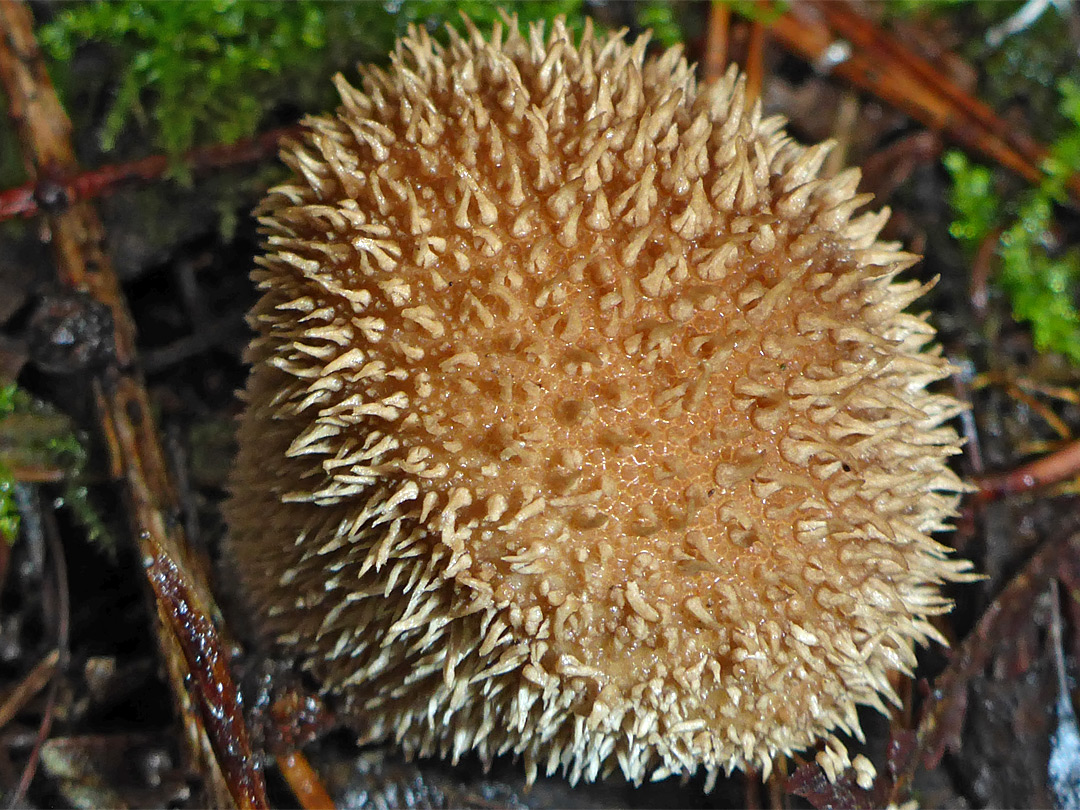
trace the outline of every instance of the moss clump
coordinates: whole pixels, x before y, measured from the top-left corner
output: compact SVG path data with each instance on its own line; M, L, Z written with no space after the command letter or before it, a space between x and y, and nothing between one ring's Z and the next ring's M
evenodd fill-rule
M60 73L83 42L105 43L114 54L117 73L112 100L101 129L101 143L106 150L113 148L120 133L134 121L148 124L157 147L175 156L199 142L229 142L253 134L268 111L281 104L302 110L322 108L330 102L325 76L386 51L411 22L438 29L444 21L457 21L460 8L480 24L500 14L495 4L432 2L345 3L298 0L289 3L216 0L195 3L121 2L74 3L66 7L39 30L39 38ZM581 0L521 3L513 8L522 21L565 14L580 21Z
M87 452L69 419L54 408L34 398L15 384L0 385L0 537L9 542L15 539L21 523L14 493L18 484L14 470L32 468L58 469L63 473L62 500L85 530L89 539L108 553L110 557L115 555L114 542L101 518L91 504L85 478Z
M1044 162L1045 180L1036 188L1008 197L997 192L990 169L971 164L961 152L949 152L944 162L954 181L949 200L957 216L949 230L971 254L997 230L1000 234L997 252L1002 264L997 279L1009 298L1015 319L1030 324L1037 350L1058 352L1080 365L1080 316L1075 305L1080 281L1080 246L1063 249L1052 235L1055 205L1067 202L1065 183L1071 174L1080 170L1080 83L1063 79L1058 86L1060 97L1059 111L1066 125L1051 145L1051 156Z
M682 42L683 38L679 17L676 7L674 3L654 0L648 0L636 6L636 22L639 27L652 30L655 40L666 49Z

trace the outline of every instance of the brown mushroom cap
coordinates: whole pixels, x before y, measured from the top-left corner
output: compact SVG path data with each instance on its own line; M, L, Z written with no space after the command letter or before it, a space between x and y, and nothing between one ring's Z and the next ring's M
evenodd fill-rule
M714 86L700 87L677 49L646 61L646 43L585 33L579 46L559 21L550 33L495 29L489 41L473 29L442 48L419 29L399 42L387 70L363 69L362 91L337 78L343 106L332 116L311 120L305 142L284 149L295 179L271 192L262 209L268 249L254 274L263 295L253 313L252 372L228 511L231 555L262 632L309 669L366 736L394 736L411 753L521 753L529 767L592 779L619 766L629 779L768 763L837 729L858 733L857 703L881 707L889 670L914 666L913 644L939 637L927 619L950 608L936 586L968 568L929 537L952 513L963 485L945 464L960 442L945 422L961 406L924 386L949 374L925 319L903 311L925 288L893 279L916 258L876 239L888 212L850 216L865 202L854 169L824 181L817 174L829 145L802 148L783 133L781 120L745 107L742 81L733 71Z

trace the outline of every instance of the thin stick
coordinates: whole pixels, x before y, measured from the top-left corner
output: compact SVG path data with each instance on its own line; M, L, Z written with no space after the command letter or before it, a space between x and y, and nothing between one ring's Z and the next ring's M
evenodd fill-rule
M785 788L788 777L788 762L787 757L781 755L776 758L773 771L770 775L768 782L769 802L770 810L786 810L788 806L788 795Z
M965 92L929 62L915 54L892 37L853 11L847 3L837 0L815 0L815 5L833 29L862 47L886 53L935 92L948 100L967 118L974 121L987 132L1007 143L1030 163L1037 166L1047 157L1047 151L1024 133L997 116L989 106ZM1073 185L1074 190L1080 187Z
M725 72L727 65L727 53L730 19L730 6L722 0L713 0L710 7L702 72L702 78L705 83L711 83L717 81Z
M969 298L976 315L981 319L985 318L989 302L989 281L1003 230L1000 226L991 230L980 243L972 260L969 285Z
M1080 440L1074 440L1052 453L1002 474L985 476L977 479L978 497L983 501L995 500L1007 495L1018 494L1065 480L1080 473Z
M0 728L4 728L29 701L49 683L56 670L59 657L59 650L55 649L47 655L26 674L19 683L5 698L0 706Z
M749 810L759 810L762 806L762 784L761 773L758 769L751 767L746 767L744 777L744 806Z
M109 195L125 184L138 181L149 182L159 180L166 176L172 165L168 156L156 155L129 162L109 165L67 177L58 176L31 182L0 192L0 221L18 217L28 217L36 215L59 204L65 205ZM220 144L192 149L183 156L182 163L195 174L262 161L276 153L282 140L300 133L300 127L292 126L275 129L225 146Z
M1034 413L1038 414L1057 435L1060 440L1069 441L1073 438L1071 429L1065 421L1053 411L1051 407L1038 398L1014 384L1010 383L1005 386L1008 395L1031 409Z
M1044 176L1038 165L997 134L998 124L989 129L983 121L972 117L966 107L958 107L954 100L926 82L890 53L879 48L866 54L857 49L840 61L829 61L832 73L855 84L905 112L933 129L943 130L968 149L978 152L1033 183L1040 183ZM818 20L808 20L797 5L772 23L771 31L783 44L812 63L821 64L834 44L834 36L828 25Z
M50 734L59 687L59 680L55 675L67 667L70 653L70 595L66 562L53 512L46 512L43 516L46 540L55 578L57 600L56 657L45 707L34 743L17 787L10 797L9 809L21 807L38 765L42 748Z
M1051 616L1051 638L1057 676L1059 695L1064 696L1067 702L1070 691L1067 681L1066 670L1064 658L1061 622L1061 613L1059 588L1057 579L1051 579L1050 584Z
M288 783L303 810L333 810L335 805L318 776L302 752L294 751L275 758L283 776Z
M253 755L243 717L239 693L228 672L229 656L209 617L194 608L194 595L183 579L175 563L162 552L146 565L149 580L157 597L159 612L166 615L173 631L180 644L192 678L192 690L197 696L204 724L210 733L209 737L238 809L266 807L267 801L261 768Z
M748 104L751 104L761 96L764 76L764 46L767 29L758 19L751 22L746 63L747 87L746 91Z
M829 153L823 166L823 177L833 177L850 164L848 159L853 137L853 133L858 122L861 106L860 99L855 92L849 90L842 95L837 111L832 136L837 144Z

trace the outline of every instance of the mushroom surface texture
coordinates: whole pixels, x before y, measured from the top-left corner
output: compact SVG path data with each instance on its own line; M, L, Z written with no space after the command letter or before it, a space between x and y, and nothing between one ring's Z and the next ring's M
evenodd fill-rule
M917 258L877 239L888 212L853 214L869 197L857 194L858 171L818 177L828 144L804 149L746 98L737 72L701 87L677 48L646 59L646 43L585 31L578 42L559 21L521 36L513 23L484 36L472 27L442 47L418 29L399 41L387 69L364 68L360 90L337 78L342 104L335 114L308 120L306 136L282 150L294 178L270 192L260 211L267 244L254 275L262 295L249 320L256 330L230 499L228 551L262 637L301 662L365 738L395 738L410 754L518 753L530 772L563 770L572 782L622 770L629 780L769 764L838 730L859 734L856 706L894 699L887 673L915 666L914 645L940 638L929 618L950 608L938 585L963 578L969 566L929 536L951 517L964 486L945 464L961 443L946 422L961 405L925 387L950 373L924 317L904 313L926 286L894 278Z

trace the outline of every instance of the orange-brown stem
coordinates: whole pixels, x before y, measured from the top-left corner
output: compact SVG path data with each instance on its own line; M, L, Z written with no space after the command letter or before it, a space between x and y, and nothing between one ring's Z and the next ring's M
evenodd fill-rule
M763 84L764 69L764 46L767 29L760 21L754 20L750 27L746 64L747 84L747 98L750 103L760 97Z
M297 799L299 806L305 810L333 810L335 805L318 775L302 752L294 751L275 757L278 766Z
M730 6L722 0L714 0L710 8L702 72L704 82L709 83L717 81L723 74L727 66L727 55L730 18Z
M1057 451L1002 474L985 476L977 479L979 498L983 500L994 500L1007 495L1018 494L1065 480L1080 473L1080 439L1067 444Z

